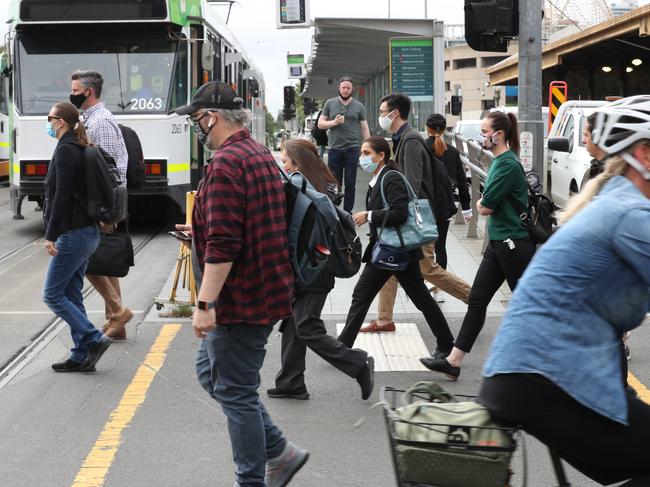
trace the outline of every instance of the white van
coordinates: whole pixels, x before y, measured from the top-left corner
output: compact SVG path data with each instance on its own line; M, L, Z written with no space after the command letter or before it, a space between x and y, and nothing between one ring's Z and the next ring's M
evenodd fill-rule
M588 153L584 144L582 135L586 118L599 108L607 103L606 101L592 101L570 100L561 105L548 137L547 167L550 174L550 193L555 203L561 207L565 207L571 195L580 191L588 179L588 174L592 158Z

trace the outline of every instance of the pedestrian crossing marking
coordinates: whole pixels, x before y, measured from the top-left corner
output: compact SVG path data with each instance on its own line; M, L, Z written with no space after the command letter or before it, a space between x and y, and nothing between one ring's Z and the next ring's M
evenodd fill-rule
M166 359L167 351L169 347L182 325L178 324L166 324L162 328L156 340L142 363L139 367L133 379L125 391L117 407L113 410L98 439L86 458L73 482L72 487L103 487L107 475L122 440L122 433L130 424L138 409L144 402L147 392L157 373L162 367Z
M628 372L628 383L635 391L640 399L646 403L650 405L650 390L635 376L630 372Z
M396 323L396 332L370 333L359 333L353 347L362 349L375 359L375 372L414 371L428 371L420 362L419 359L430 354L420 335L417 325L413 323ZM345 323L336 323L337 335L342 331Z

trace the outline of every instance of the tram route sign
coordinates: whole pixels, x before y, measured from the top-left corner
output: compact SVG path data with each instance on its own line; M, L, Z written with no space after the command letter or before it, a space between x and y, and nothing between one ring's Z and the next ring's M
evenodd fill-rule
M433 39L429 37L402 37L389 39L390 78L391 92L407 94L413 101L433 101Z
M311 26L310 15L310 0L276 0L276 26L278 29L285 28L302 28Z

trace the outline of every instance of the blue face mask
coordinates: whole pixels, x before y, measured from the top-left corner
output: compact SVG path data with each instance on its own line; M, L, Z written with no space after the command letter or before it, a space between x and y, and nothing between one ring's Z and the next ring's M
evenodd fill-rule
M53 127L51 122L47 122L46 125L46 130L49 136L53 138L56 138L56 131Z
M360 164L362 169L367 172L372 173L377 169L378 165L378 163L372 161L372 156L367 155L369 156L361 156L359 159Z

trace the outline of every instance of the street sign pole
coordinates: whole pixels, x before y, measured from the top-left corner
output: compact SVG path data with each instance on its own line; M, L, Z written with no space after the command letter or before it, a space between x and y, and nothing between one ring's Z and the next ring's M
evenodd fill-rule
M532 150L533 160L532 168L539 176L546 184L545 164L543 157L543 146L544 122L542 116L542 65L541 61L542 47L542 0L519 0L519 66L518 113L521 124L520 131L532 133Z

